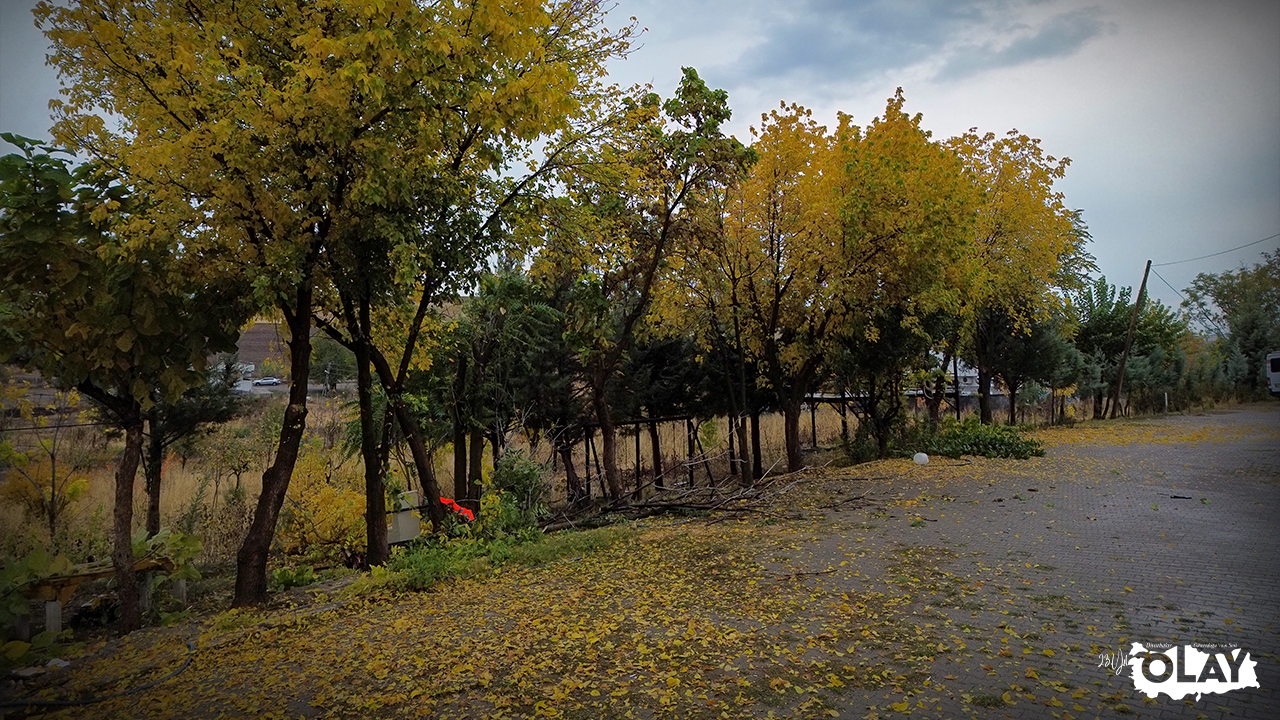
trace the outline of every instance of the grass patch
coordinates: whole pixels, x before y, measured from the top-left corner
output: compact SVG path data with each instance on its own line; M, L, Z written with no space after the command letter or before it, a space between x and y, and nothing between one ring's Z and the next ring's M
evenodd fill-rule
M564 531L549 536L534 531L493 539L466 536L451 538L428 537L405 548L395 550L385 568L374 568L370 574L352 583L348 591L355 594L363 594L387 589L403 591L421 591L445 579L485 575L505 565L540 566L564 559L575 559L607 549L636 536L636 530L623 526L608 526L582 531Z
M1054 594L1046 595L1032 595L1029 599L1040 604L1053 609L1064 611L1076 611L1081 610L1071 599L1064 595Z
M984 694L974 695L970 703L978 707L991 708L1003 707L1007 703L1002 696L997 694Z

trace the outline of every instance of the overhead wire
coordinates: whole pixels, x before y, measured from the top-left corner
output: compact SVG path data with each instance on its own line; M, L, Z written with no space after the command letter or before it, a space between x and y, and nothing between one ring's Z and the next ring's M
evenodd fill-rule
M1280 238L1280 233L1277 233L1263 239L1225 250L1194 258L1157 264L1153 264L1152 267L1162 267L1186 263L1210 258L1218 256L1263 243L1273 239Z
M1168 287L1172 290L1185 302L1187 302L1187 298L1162 276L1153 267L1152 272ZM1206 320L1213 325L1216 330L1224 337L1227 337L1228 335L1217 322L1207 315L1204 319L1197 318L1203 324Z

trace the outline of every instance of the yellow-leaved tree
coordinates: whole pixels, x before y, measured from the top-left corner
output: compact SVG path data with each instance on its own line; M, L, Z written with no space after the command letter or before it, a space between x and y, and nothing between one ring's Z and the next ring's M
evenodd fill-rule
M727 207L721 250L703 255L714 260L722 273L742 274L721 284L739 297L723 304L740 324L744 349L755 357L784 417L788 469L803 468L799 429L801 406L814 390L820 370L841 335L875 326L866 322L891 305L907 308L900 321L911 324L933 309L953 303L963 272L958 271L968 239L974 190L955 157L920 128L921 117L905 114L901 92L889 100L885 113L862 130L842 113L834 133L814 122L806 108L785 105L765 116L753 147L759 158ZM704 268L700 276L714 277L716 268Z
M372 224L394 260L385 262L377 247L366 269L394 265L397 277L439 283L436 267L447 277L474 256L457 245L475 235L451 231L470 222L471 213L457 218L458 198L475 189L456 176L463 166L471 177L498 174L511 156L490 138L528 142L563 125L583 73L594 79L624 39L595 29L603 10L598 2L503 0L422 3L411 0L242 3L231 0L82 0L66 5L42 2L35 13L54 47L51 57L68 89L58 107L58 140L115 168L155 202L134 222L169 227L188 255L232 260L253 286L257 303L280 311L288 333L292 387L274 461L266 470L252 525L239 552L234 605L254 604L265 600L267 554L305 427L310 363L310 331L319 291L338 283L325 256L358 254ZM370 325L356 306L347 338L369 348ZM376 372L393 391L408 362L398 354ZM422 217L433 217L450 232L423 231ZM412 359L416 328L411 331L402 356ZM392 405L403 426L407 417Z
M1065 206L1063 194L1053 186L1064 177L1071 160L1046 154L1038 141L1012 129L1002 137L973 130L946 143L962 160L983 194L975 213L974 276L962 309L963 321L957 324L957 335L968 339L952 341L946 352L963 352L978 370L981 422L991 423L991 349L998 339L991 335L1011 325L1016 333L1024 331L1033 318L1042 318L1063 301L1064 291L1077 288L1094 264L1083 247L1089 238L1076 213Z

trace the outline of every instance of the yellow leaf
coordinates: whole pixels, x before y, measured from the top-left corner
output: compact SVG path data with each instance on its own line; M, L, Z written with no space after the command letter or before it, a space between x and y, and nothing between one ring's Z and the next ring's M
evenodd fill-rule
M0 651L8 660L15 661L28 651L32 644L17 640L13 640L0 647Z

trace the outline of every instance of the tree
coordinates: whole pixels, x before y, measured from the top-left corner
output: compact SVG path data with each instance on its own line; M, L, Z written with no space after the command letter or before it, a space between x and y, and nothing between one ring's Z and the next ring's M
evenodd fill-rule
M654 484L659 490L665 487L662 451L658 430L658 419L683 414L702 416L717 415L730 409L725 400L737 393L733 385L735 375L718 362L721 358L707 361L718 365L717 379L724 380L713 387L705 387L711 377L697 361L697 347L688 336L658 337L648 333L637 341L631 353L626 356L610 402L611 408L636 421L645 419L652 459ZM651 331L661 332L669 328L652 328ZM642 428L637 424L635 430L638 435ZM642 494L639 485L635 493Z
M49 403L39 406L26 396L25 388L4 388L0 393L7 409L17 410L17 418L26 426L11 428L0 418L0 464L5 467L8 480L3 489L5 497L26 506L27 513L45 524L49 538L49 548L55 552L63 550L61 530L67 525L66 513L89 488L89 472L103 460L103 448L93 441L94 430L87 426L88 413L84 411L79 394L73 391L57 392Z
M481 468L485 439L491 442L496 463L512 429L518 426L525 409L519 402L519 388L530 383L544 382L545 377L533 375L533 357L538 344L546 339L560 320L560 315L540 298L538 289L512 266L481 276L476 293L463 302L460 315L451 328L448 339L439 346L441 362L451 367L454 382L448 385L450 397L441 399L453 411L455 468L469 468L469 472L455 471L455 498L472 501L475 509L479 509ZM466 456L468 432L470 436L470 458Z
M725 90L710 90L692 68L686 68L675 95L663 102L652 92L629 101L624 137L599 149L594 157L585 155L564 175L570 203L558 203L550 209L566 211L553 221L547 251L541 256L539 272L545 277L569 279L577 285L570 314L572 339L591 395L591 405L601 432L604 472L612 498L619 501L623 493L617 462L616 428L608 399L609 388L635 338L641 320L649 313L653 297L676 245L687 241L690 223L688 204L709 185L721 183L740 170L748 155L740 143L722 133L721 125L731 117Z
M604 61L625 51L633 25L612 34L600 26L604 8L599 0L501 8L521 20L515 33L502 17L477 19L472 13L499 8L460 8L450 30L467 38L471 55L458 59L446 93L432 94L411 86L407 106L429 109L435 135L423 137L421 117L395 115L384 122L426 146L417 148L428 153L417 171L404 172L357 202L361 205L354 231L338 234L324 265L336 291L338 304L323 308L316 318L330 335L347 345L356 355L357 387L366 424L373 420L360 374L367 367L387 398L390 414L404 435L428 498L438 496L427 444L415 422L406 390L411 370L428 355L421 347L428 310L474 282L486 256L504 244L512 211L537 190L568 152L612 122L597 115L602 98L612 94L600 85ZM369 516L382 515L380 470L373 467L376 428L366 432L366 492ZM380 523L368 522L370 540L381 548L370 554L371 563L384 554ZM444 507L429 501L428 513L436 530L444 520ZM539 160L532 147L554 134ZM382 425L383 450L391 431L389 420ZM521 176L514 165L527 160L529 171Z
M814 388L823 363L840 333L863 327L884 307L903 307L902 322L914 325L922 315L948 303L958 284L950 278L968 238L975 192L957 160L920 128L921 117L906 115L901 92L888 101L885 113L862 130L843 113L834 134L813 122L808 111L794 104L768 114L753 146L759 158L740 188L741 200L730 201L725 236L726 246L747 258L735 266L747 269L741 282L744 349L758 359L762 373L784 416L788 467L792 472L803 467L799 428L801 405Z
M326 336L320 336L313 339L311 364L316 370L317 376L323 379L324 386L331 392L336 391L339 383L356 379L356 363L354 353L337 342Z
M0 300L11 309L6 337L17 342L0 349L3 357L23 356L25 363L64 388L73 388L99 405L110 420L125 431L125 447L115 473L112 558L121 602L120 629L125 633L140 626L139 595L133 569L132 538L133 486L143 447L143 425L156 393L173 400L188 388L203 382L207 358L213 353L233 350L244 315L238 287L193 281L190 256L180 251L172 238L136 220L153 207L151 198L138 199L112 174L95 162L69 167L68 160L50 155L51 149L6 133L3 137L23 152L0 158Z
M994 376L1001 381L1008 393L1009 405L1009 425L1017 425L1017 393L1024 385L1034 382L1051 382L1062 366L1071 362L1071 347L1060 329L1061 320L1057 318L1033 319L1020 326L1014 315L993 308L987 310L978 325L981 336L976 344L984 350L983 361Z
M1071 160L1045 154L1038 140L1012 130L999 139L993 132L980 135L974 130L948 141L948 146L964 160L966 168L984 193L975 218L974 274L964 309L975 322L998 317L1011 317L1018 329L1062 303L1059 293L1080 288L1086 273L1094 268L1092 259L1083 248L1090 238L1078 211L1068 210L1054 184L1063 178ZM987 360L993 352L982 344L1003 336L1000 328L970 330L966 356L978 371L981 422L992 423L990 399L991 368Z
M1133 312L1132 288L1118 288L1107 283L1105 276L1099 277L1072 295L1071 311L1077 328L1073 343L1083 355L1086 367L1092 368L1091 373L1098 375L1098 381L1087 383L1094 396L1094 419L1103 417L1109 409L1104 405L1103 390L1114 386L1120 357L1123 352L1128 325ZM1161 348L1165 358L1175 357L1186 330L1185 322L1160 302L1144 303L1135 326L1131 353L1135 356L1149 354L1156 347ZM1131 371L1126 367L1126 386L1131 382ZM1108 405L1112 398L1105 398Z
M527 436L535 446L543 436L549 441L566 470L566 497L570 503L587 500L591 489L579 479L573 459L573 447L584 438L589 412L586 406L585 391L580 380L583 373L579 357L569 341L568 311L572 304L576 285L569 281L534 283L542 300L554 314L555 322L543 328L544 334L535 342L527 359L529 371L526 375L513 377L515 406L521 408L521 423Z
M1098 383L1088 383L1094 395L1093 416L1096 420L1104 416L1103 391L1110 386L1116 370L1116 363L1124 347L1124 338L1132 308L1130 304L1130 288L1124 288L1118 292L1116 286L1107 284L1105 276L1100 276L1093 283L1085 286L1073 295L1072 309L1078 327L1074 342L1098 376Z
M890 438L902 415L904 387L909 371L922 365L932 340L926 326L905 322L907 309L902 305L892 305L881 309L869 319L864 319L841 336L834 358L833 369L839 378L842 386L852 391L855 399L853 406L860 419L875 435L879 458L888 457Z
M1239 395L1244 396L1259 396L1266 392L1266 371L1263 366L1266 354L1280 348L1280 251L1262 254L1263 262L1236 271L1216 274L1199 273L1189 288L1182 307L1194 318L1216 333L1223 334L1247 365L1240 377Z
M152 407L145 412L148 429L146 436L146 450L142 458L148 504L145 527L149 536L160 532L160 496L165 452L171 446L205 427L228 422L240 412L241 403L233 391L240 375L235 368L236 362L235 355L227 355L220 366L209 368L203 383L191 387L175 400L169 402L159 390L152 393Z
M461 244L475 234L432 234L430 228L456 227L456 200L476 188L458 181L456 171L497 175L504 163L519 158L488 138L530 142L572 110L581 72L598 78L602 62L626 40L594 30L602 8L597 2L538 5L512 0L425 4L410 1L241 4L232 0L158 0L149 3L84 0L67 8L41 2L36 14L54 45L53 60L69 85L54 133L64 142L119 168L157 200L152 221L186 229L187 245L237 259L261 306L274 306L285 319L293 383L274 461L265 471L253 523L237 556L236 606L265 600L267 553L305 429L310 371L310 326L319 309L316 294L337 276L325 253L356 248L378 222L377 239L397 251L391 264L378 252L365 253L372 271L394 268L401 278L421 276L418 292L405 290L421 311L411 316L398 367L369 351L368 357L420 465L428 462L402 395L426 308L438 298L442 278L426 268L439 267L446 282L475 249ZM367 286L348 282L345 302L326 308L347 326L342 331L351 345L371 349L373 311L380 303L381 274ZM120 132L112 132L96 113L99 109L119 119ZM371 490L381 482L374 467L367 480ZM435 523L443 517L440 509L429 503Z
M726 228L729 216L729 203L741 203L743 196L738 190L743 177L735 177L722 186L712 186L695 200L694 210L695 226L691 243L684 249L681 266L688 282L688 292L667 294L667 304L676 303L678 309L664 313L666 317L685 317L688 328L667 326L667 333L683 336L691 331L701 348L717 359L710 374L722 374L727 395L719 396L727 400L731 436L736 433L742 463L731 465L731 474L743 469L742 480L756 479L762 474L758 443L758 407L754 413L748 398L758 395L754 364L743 343L743 295L745 278L757 269L760 259L739 251L739 247L729 241ZM746 419L749 415L755 430L754 462L747 463ZM755 151L751 149L744 161L749 168L757 159ZM656 428L651 424L650 431L658 461ZM753 372L747 373L748 364L753 366Z

